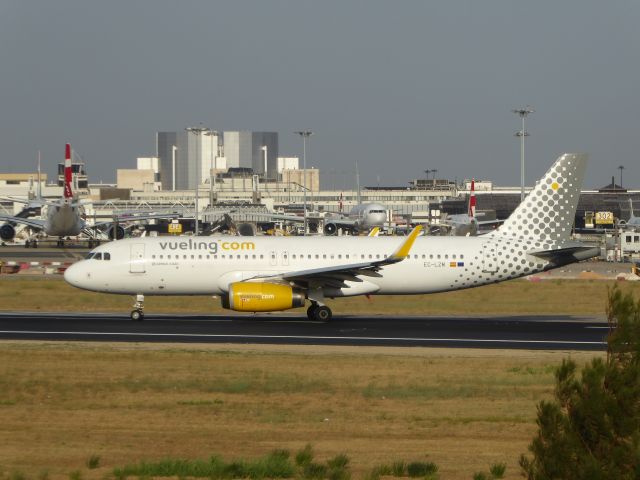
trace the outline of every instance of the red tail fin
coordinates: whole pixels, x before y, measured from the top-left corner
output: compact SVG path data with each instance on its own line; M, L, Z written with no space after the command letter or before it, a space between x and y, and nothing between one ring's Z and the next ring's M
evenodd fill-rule
M66 145L65 152L64 177L64 199L72 198L73 194L71 186L72 182L71 154L71 146L68 142Z
M475 188L475 179L471 179L471 184L469 202L468 214L470 218L474 218L475 216L476 207Z

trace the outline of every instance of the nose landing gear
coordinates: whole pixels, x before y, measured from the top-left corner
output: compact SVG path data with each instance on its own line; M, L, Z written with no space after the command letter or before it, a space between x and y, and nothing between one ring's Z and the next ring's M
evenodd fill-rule
M144 295L140 294L136 294L136 300L133 306L133 309L130 314L131 320L136 321L142 321L144 318Z

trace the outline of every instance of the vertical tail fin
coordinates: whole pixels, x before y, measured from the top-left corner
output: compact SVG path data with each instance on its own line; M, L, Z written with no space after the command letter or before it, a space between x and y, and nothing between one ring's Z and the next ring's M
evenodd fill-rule
M475 179L471 179L471 184L468 211L468 216L471 218L475 218L476 207L475 186Z
M71 186L72 184L72 178L71 155L71 145L67 142L65 149L64 177L64 198L69 199L73 198L73 194Z
M587 162L587 154L565 154L560 156L524 200L509 217L492 235L514 238L523 238L556 243L560 243L569 239L582 186Z

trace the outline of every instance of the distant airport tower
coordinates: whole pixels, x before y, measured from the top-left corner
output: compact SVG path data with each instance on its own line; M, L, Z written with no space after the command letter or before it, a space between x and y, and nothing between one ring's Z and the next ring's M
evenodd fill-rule
M227 167L235 167L252 168L255 174L262 175L266 178L275 179L278 171L278 132L227 131L223 132L223 140L224 152L227 162Z
M156 132L156 150L159 161L160 175L161 184L163 190L173 190L177 189L175 170L177 142L177 132Z
M278 172L278 134L273 132L228 131L221 133L214 130L197 135L188 131L172 132L156 132L157 155L159 162L162 190L190 190L195 188L196 178L196 169L200 169L200 183L209 183L212 173L229 168L251 168L256 174L275 179Z

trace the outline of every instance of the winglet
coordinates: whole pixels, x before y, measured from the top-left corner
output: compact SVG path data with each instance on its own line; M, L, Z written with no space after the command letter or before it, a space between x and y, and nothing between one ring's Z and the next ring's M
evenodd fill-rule
M421 232L423 226L418 225L411 231L407 238L402 244L394 253L389 256L387 260L392 262L396 262L404 260L409 254L412 247L417 237Z

